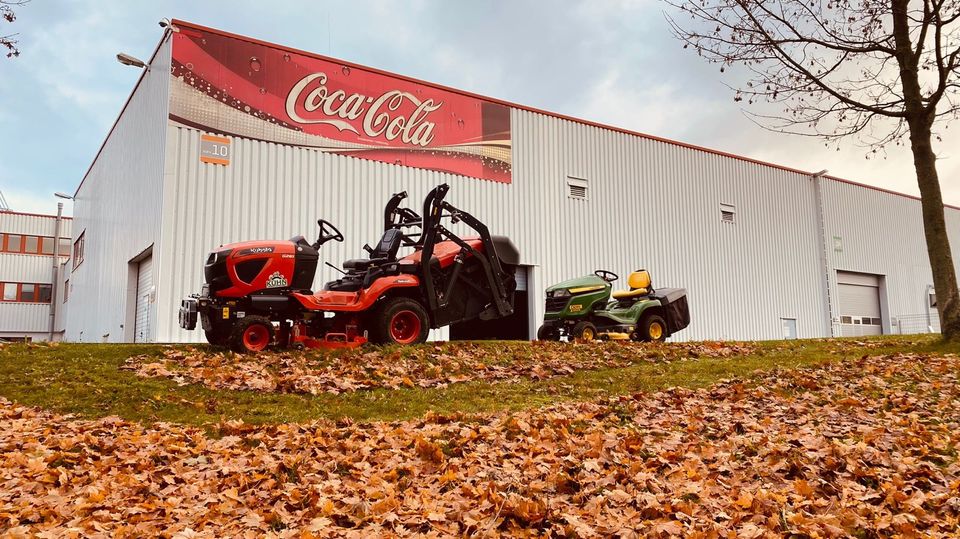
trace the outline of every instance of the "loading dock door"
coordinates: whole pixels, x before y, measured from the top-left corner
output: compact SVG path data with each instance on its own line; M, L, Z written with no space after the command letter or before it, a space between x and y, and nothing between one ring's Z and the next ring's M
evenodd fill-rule
M882 334L882 326L879 289L879 277L876 275L838 271L837 275L839 302L840 324L841 336L850 336L878 335Z
M138 268L136 306L135 327L135 342L141 343L153 342L151 318L151 308L153 292L152 273L152 255L139 262Z

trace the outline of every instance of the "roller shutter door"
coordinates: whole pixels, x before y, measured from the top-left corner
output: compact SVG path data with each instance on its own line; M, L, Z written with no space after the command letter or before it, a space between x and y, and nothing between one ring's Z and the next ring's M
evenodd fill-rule
M140 343L152 342L153 338L151 318L151 308L153 291L152 268L152 256L141 261L138 266L135 329L135 342Z
M880 299L879 294L879 277L875 275L844 272L837 272L841 336L848 336L878 335L882 334Z

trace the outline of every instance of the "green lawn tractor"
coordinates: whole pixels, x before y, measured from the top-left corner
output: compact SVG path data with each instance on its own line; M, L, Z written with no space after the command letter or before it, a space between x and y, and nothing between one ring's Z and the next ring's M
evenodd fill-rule
M613 292L611 301L611 284L618 279L618 275L606 270L597 270L594 274L562 282L547 289L544 322L538 331L538 340L592 340L596 339L648 341L661 341L688 326L690 319L685 289L678 288L653 289L649 272L645 270L634 271L628 278L629 290L620 290Z

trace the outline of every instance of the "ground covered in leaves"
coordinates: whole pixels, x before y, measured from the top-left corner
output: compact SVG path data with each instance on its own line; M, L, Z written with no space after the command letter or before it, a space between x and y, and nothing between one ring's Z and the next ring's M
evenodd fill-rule
M801 368L766 371L744 380L724 380L699 389L680 388L561 404L514 413L429 415L419 420L361 423L348 420L257 426L230 420L209 431L163 423L147 426L111 417L93 420L59 415L0 401L0 531L14 537L74 535L200 537L455 536L470 535L710 537L957 537L960 514L960 469L956 449L960 436L960 359L951 354L877 354Z
M654 363L687 359L741 357L755 352L757 347L748 343L724 342L677 343L670 344L621 342L568 343L535 341L520 347L513 343L479 342L462 342L418 347L364 348L333 353L288 351L243 355L217 349L168 347L161 356L141 355L128 359L122 367L142 377L166 377L180 384L198 383L212 389L244 390L318 394L323 392L336 394L363 389L415 387L429 388L470 381L540 380L572 374L577 371L621 368L642 362Z

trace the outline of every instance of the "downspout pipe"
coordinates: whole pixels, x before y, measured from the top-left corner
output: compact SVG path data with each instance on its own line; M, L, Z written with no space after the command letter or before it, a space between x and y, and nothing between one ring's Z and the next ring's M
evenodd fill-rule
M51 297L50 312L49 333L48 340L52 342L54 340L56 320L57 300L60 258L60 241L62 218L63 203L58 201L54 240L54 248L52 270Z

